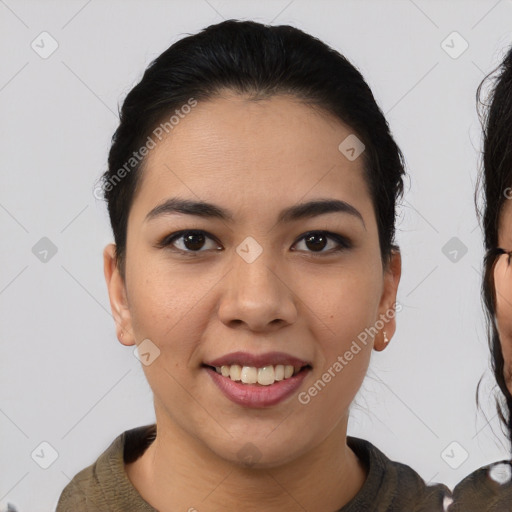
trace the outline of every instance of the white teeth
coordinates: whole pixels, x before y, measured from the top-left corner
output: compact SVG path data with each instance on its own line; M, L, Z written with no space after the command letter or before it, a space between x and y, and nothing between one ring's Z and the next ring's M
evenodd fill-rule
M261 385L270 385L274 383L275 379L275 374L274 367L272 366L265 366L267 367L260 368L258 369L257 382Z
M290 378L300 371L301 367L295 367L292 365L271 365L260 368L236 365L224 365L215 368L216 372L225 377L229 377L232 381L240 381L245 384L259 384L265 386L271 385L275 382Z
M258 376L258 372L257 368L244 366L241 371L241 381L245 384L254 384L257 382Z
M237 365L231 365L230 367L226 365L226 369L227 367L229 371L229 376L231 380L236 381L240 381L241 379L241 366Z

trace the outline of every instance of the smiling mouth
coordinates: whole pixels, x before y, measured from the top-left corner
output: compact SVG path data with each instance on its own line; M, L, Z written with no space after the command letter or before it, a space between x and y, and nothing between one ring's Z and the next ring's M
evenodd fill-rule
M284 365L280 364L276 365L269 365L261 367L243 366L235 364L229 365L216 366L204 365L204 367L208 368L225 377L235 382L250 385L268 386L280 381L284 381L293 377L300 373L312 369L309 364L302 366Z

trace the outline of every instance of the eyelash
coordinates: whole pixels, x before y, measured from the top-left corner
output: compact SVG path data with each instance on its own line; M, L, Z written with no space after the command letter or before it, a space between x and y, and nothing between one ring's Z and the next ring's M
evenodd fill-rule
M156 248L166 248L172 251L191 257L195 257L202 252L208 252L204 250L193 251L189 250L185 251L175 247L171 247L174 242L187 234L202 234L218 243L215 237L203 230L188 229L179 231L166 236L155 245ZM336 242L339 246L327 251L306 251L313 255L328 255L350 249L352 248L352 243L345 237L338 234L322 230L313 230L305 233L294 242L293 246L310 235L322 235Z

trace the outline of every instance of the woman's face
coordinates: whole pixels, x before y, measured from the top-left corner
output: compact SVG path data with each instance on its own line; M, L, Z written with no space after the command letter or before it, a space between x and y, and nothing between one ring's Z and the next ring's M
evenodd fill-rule
M394 331L393 309L400 273L400 257L395 254L389 267L383 270L375 212L363 174L363 158L337 149L352 131L336 120L284 95L256 101L229 94L197 105L148 155L141 185L132 205L128 219L125 282L114 267L113 244L105 248L105 273L120 342L127 345L142 343L143 368L154 395L159 433L169 429L235 463L250 459L266 467L289 461L318 447L331 436L345 432L348 409L365 376L372 347L381 350L385 345L382 332L373 337L375 323L391 338ZM154 210L174 198L194 203L205 202L216 206L194 207L196 214L173 211L170 205ZM304 206L319 200L337 201L337 207ZM292 366L297 375L284 380L280 366ZM171 235L183 230L198 230L176 238L171 241ZM305 236L312 231L331 232L332 236ZM243 377L247 382L259 378L263 384L247 384L235 380ZM220 374L209 366L224 366Z
M509 262L509 255L503 254L499 258L495 265L494 272L494 278L496 297L496 316L498 331L501 343L503 356L505 362L504 371L508 389L512 394L512 261ZM512 251L512 200L506 200L501 212L500 217L498 237L498 246L507 251Z

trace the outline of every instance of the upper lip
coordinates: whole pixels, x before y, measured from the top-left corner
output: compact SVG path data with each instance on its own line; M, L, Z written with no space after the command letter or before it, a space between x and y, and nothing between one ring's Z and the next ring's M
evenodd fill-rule
M311 365L310 363L301 359L282 352L269 352L261 354L252 354L247 352L240 351L236 352L230 353L216 359L204 363L205 365L215 367L228 366L235 365L255 367L259 368L272 365L291 365L295 367L301 367Z

